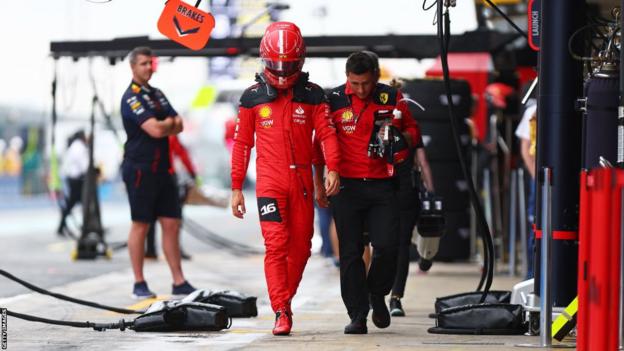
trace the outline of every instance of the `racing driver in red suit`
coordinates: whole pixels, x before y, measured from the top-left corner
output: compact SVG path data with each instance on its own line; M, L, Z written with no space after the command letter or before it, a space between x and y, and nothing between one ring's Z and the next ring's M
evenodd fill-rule
M291 301L301 280L304 268L310 255L314 213L313 200L314 192L312 176L313 136L320 144L329 171L323 185L328 194L337 194L339 187L338 167L340 162L336 134L329 118L328 105L324 91L319 86L308 81L308 75L301 72L305 57L305 45L299 29L295 24L287 22L275 22L267 28L260 44L260 55L264 67L263 72L256 77L257 83L246 90L241 97L232 154L232 209L234 216L242 218L246 210L243 194L241 190L248 165L251 149L254 145L254 133L257 150L257 184L256 191L261 228L266 250L264 265L270 301L276 317L273 335L288 335L292 327Z

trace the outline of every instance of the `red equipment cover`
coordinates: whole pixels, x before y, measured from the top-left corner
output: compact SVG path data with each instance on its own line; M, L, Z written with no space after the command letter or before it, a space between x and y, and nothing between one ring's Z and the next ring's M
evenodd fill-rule
M620 273L621 210L622 190L624 183L624 171L611 169L594 169L589 174L581 173L579 265L579 277L578 281L579 299L577 334L577 349L581 351L586 350L618 350L619 325L618 320L619 315Z

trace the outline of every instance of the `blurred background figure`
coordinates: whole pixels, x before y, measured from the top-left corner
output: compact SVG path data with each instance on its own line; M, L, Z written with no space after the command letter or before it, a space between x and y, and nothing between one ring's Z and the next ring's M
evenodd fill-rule
M332 224L331 211L327 208L323 208L315 205L316 210L321 238L321 243L320 254L322 257L332 259L335 265L337 262L334 258L334 249L333 251L330 235L330 228Z
M236 119L234 118L229 118L225 123L225 129L224 138L225 146L231 155L232 151L234 143L234 138L236 130Z
M5 173L10 176L17 176L21 174L22 168L21 149L22 151L23 142L22 138L18 136L15 136L10 139L9 146L4 156L4 165Z
M74 206L82 201L82 191L86 174L89 164L89 155L86 136L84 130L79 130L69 137L67 142L68 148L64 156L61 167L61 175L65 180L66 186L64 200L61 206L61 219L56 233L60 236L65 236L67 228L66 221Z
M530 279L534 277L534 242L533 225L535 217L535 208L536 184L535 180L536 158L536 141L537 119L537 104L535 99L529 99L527 102L527 107L524 112L521 120L514 134L520 139L520 151L522 159L530 176L529 190L529 194L526 206L528 227L527 240L527 274L525 279Z
M0 176L4 175L5 171L5 159L4 155L6 148L7 145L5 140L0 138Z

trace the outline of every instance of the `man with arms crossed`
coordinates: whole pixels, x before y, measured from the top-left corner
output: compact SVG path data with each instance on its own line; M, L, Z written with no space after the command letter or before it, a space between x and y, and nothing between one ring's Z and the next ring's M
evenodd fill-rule
M153 75L152 61L153 57L151 49L144 47L137 47L130 52L129 57L133 78L121 101L121 113L127 137L124 149L124 158L122 166L122 174L128 195L131 211L132 222L128 240L128 249L135 279L133 294L134 298L150 298L156 296L148 287L143 274L144 250L146 234L151 223L158 219L161 225L163 236L163 251L173 277L172 295L186 295L196 290L185 280L181 267L179 235L181 212L177 186L171 173L168 136L180 133L183 129L182 119L173 108L163 93L158 89L147 84Z

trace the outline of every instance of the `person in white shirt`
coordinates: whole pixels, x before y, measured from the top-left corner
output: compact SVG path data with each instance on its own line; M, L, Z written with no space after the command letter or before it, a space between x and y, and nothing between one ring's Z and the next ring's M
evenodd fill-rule
M529 194L527 204L527 217L529 224L529 230L527 244L527 272L526 279L531 279L534 275L534 236L532 228L535 217L535 180L536 158L536 140L537 118L537 105L535 99L529 99L521 121L516 129L515 134L520 140L520 149L522 158L531 178Z
M82 190L86 173L89 165L89 152L86 144L87 140L83 130L79 130L68 139L68 148L63 158L61 169L61 176L66 179L67 189L64 202L61 208L61 218L57 233L60 237L66 235L67 226L65 221L75 205L81 202L82 196Z

